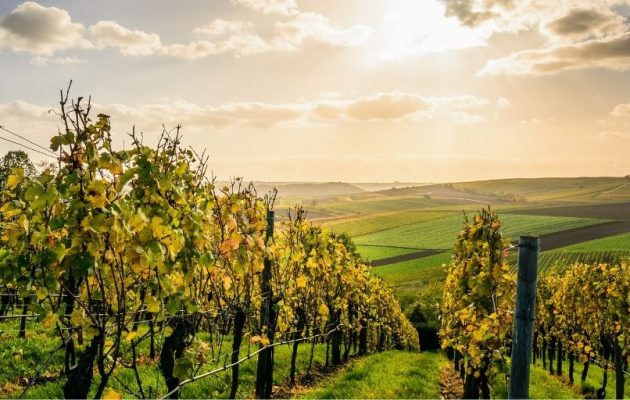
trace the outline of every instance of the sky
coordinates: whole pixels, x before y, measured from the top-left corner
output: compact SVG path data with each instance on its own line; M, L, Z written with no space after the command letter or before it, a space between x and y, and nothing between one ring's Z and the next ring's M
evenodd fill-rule
M71 96L92 96L93 112L111 115L113 137L118 147L129 143L128 133L135 127L150 145L163 129L181 124L185 144L210 155L209 168L221 179L238 176L264 181L442 182L517 177L570 176L621 176L630 172L630 0L244 0L24 1L0 1L0 125L45 146L61 124L53 110L59 107L59 92L73 79ZM0 139L0 153L21 148ZM45 156L26 150L36 162ZM0 137L18 139L1 130Z

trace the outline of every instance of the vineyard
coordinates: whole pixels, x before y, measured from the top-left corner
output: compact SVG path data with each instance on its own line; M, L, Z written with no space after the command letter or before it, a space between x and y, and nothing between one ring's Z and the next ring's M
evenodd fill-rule
M272 397L276 349L289 349L290 381L295 384L296 373L311 374L315 354L325 349L325 365L341 365L352 354L361 355L390 348L418 349L418 336L385 283L371 274L346 235L328 233L309 223L302 208L295 208L287 220L274 227L274 191L261 198L254 187L237 179L221 187L206 178L207 158L181 145L180 130L164 131L155 147L145 146L140 135L130 134L131 147L114 151L109 117L100 113L94 122L90 118L90 102L73 101L62 93L60 114L63 131L51 139L51 148L58 156L58 163L31 177L18 167L12 171L0 196L0 267L2 335L41 341L51 352L46 358L37 361L26 380L12 396L24 396L43 381L57 386L65 398L107 397L176 398L183 389L227 370L231 383L214 397L237 397L242 363L256 357L255 397ZM19 338L13 357L28 357L29 350ZM2 380L11 382L11 372L4 372Z
M254 184L238 179L222 183L207 177L208 157L182 145L180 127L162 133L153 147L133 131L128 148L114 149L109 116L100 114L92 121L90 103L71 100L62 92L60 116L64 131L52 137L50 148L58 162L35 172L16 167L10 171L0 196L0 349L6 371L0 375L0 395L8 397L122 398L235 397L267 398L293 396L302 383L314 385L322 376L333 375L326 385L306 393L315 397L505 397L509 386L516 287L516 252L508 236L537 231L551 250L541 252L538 261L539 281L533 354L535 385L548 379L549 392L540 387L531 392L540 395L611 397L609 381L614 383L616 397L623 398L630 355L630 298L628 234L613 235L625 222L625 205L582 206L583 218L572 207L523 209L507 204L501 219L491 208L460 214L448 199L390 199L415 188L387 191L383 198L367 195L355 214L312 223L302 205L276 210L276 189L260 195ZM573 233L590 238L588 230L609 236L562 246ZM347 212L353 205L329 202L318 211ZM400 376L376 366L394 363ZM444 186L442 193L463 196L457 190ZM441 347L445 353L417 352ZM412 363L435 365L432 371ZM543 375L566 378L566 384ZM352 380L364 382L350 389Z
M568 384L573 385L578 381L574 378L577 363L582 366L580 381L584 386L592 364L603 370L600 385L586 395L606 399L609 369L614 371L614 398L624 398L625 384L630 358L630 273L627 260L611 264L599 262L589 264L574 262L563 270L549 271L538 281L533 342L533 364L538 357L551 375L562 376L564 363L568 362ZM491 379L501 373L509 375L507 366L510 362L510 348L516 345L512 328L515 292L515 278L508 264L506 252L510 247L500 235L501 222L496 214L483 209L470 224L466 221L455 245L453 260L448 268L441 311L442 320L440 334L442 347L450 352L454 361L454 366L463 379L463 398L489 398Z

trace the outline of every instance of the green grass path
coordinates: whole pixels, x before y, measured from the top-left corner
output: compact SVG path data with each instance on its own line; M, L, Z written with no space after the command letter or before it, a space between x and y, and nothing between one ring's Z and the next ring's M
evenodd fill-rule
M304 392L301 397L306 398L329 399L352 398L440 398L440 370L448 361L441 353L427 352L409 352L392 350L372 355L356 360L343 370L321 382L316 388Z

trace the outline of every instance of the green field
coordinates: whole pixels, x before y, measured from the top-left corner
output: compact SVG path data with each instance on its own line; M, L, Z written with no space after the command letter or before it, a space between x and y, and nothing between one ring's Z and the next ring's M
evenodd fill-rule
M444 276L443 264L448 264L451 259L451 252L445 252L435 255L375 268L373 270L376 275L380 276L393 286L409 286L425 284L435 280L442 280Z
M577 263L614 263L624 259L630 259L630 233L627 233L579 243L554 250L544 252L539 255L539 270L543 271L556 270Z
M324 222L320 225L336 232L344 232L354 237L375 233L381 231L425 222L430 220L446 217L450 213L442 211L402 211L400 212L366 216L364 217L357 217L349 219L336 220Z
M314 205L309 205L308 208L316 212L328 213L334 215L344 215L370 214L388 212L397 212L409 210L418 210L436 207L443 205L443 201L427 199L419 197L407 197L395 198L378 196L364 199L359 196L358 198L348 197L338 197L332 201L321 201ZM310 204L306 201L305 204Z
M434 219L428 221L380 231L372 234L355 237L355 242L360 245L379 245L434 249L450 249L453 244L462 225L462 215L451 215L446 217ZM535 216L530 216L511 214L505 214L501 216L505 236L515 237L521 234L544 234L598 223L602 220L587 218Z

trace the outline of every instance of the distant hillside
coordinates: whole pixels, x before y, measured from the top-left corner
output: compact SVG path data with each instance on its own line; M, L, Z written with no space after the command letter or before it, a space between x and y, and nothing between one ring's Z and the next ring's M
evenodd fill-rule
M590 202L609 202L622 201L630 199L630 179L622 177L580 177L576 178L538 178L506 179L466 182L452 183L451 187L471 193L499 197L506 200L519 201Z
M455 200L462 203L470 202L493 203L500 201L498 197L493 194L474 193L473 191L458 189L453 187L449 184L436 184L432 185L420 186L402 188L385 190L376 192L385 196L420 196L429 199Z
M352 182L352 186L353 185L365 191L371 192L380 191L391 189L410 187L416 187L420 186L431 185L431 183L423 183L401 182L395 182L373 183L360 183Z
M364 193L364 190L352 184L340 182L314 183L281 183L259 182L255 182L255 186L259 193L264 193L275 187L278 188L278 197L301 196L312 198L315 197L324 197L346 195L350 195Z

